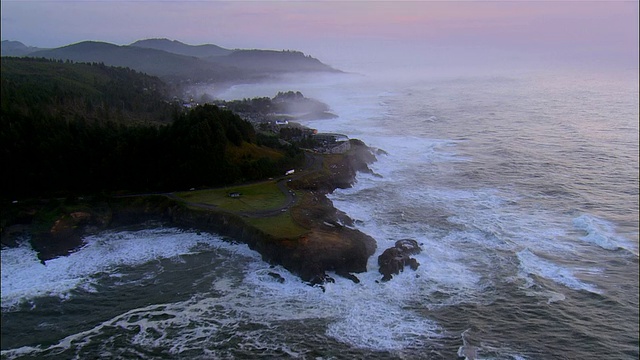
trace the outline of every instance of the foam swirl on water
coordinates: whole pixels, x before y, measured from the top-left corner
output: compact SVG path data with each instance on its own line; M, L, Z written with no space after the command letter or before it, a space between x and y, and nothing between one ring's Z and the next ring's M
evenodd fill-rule
M577 278L572 270L566 268L544 259L536 255L528 249L525 249L517 253L517 257L520 262L522 272L522 276L527 277L530 275L536 275L575 290L583 290L596 294L600 294L603 292L594 285L582 281Z
M49 260L44 265L37 259L37 254L26 241L17 248L7 248L2 250L2 311L13 308L20 303L36 297L49 296L67 297L70 290L82 287L91 292L92 276L108 271L113 276L117 276L116 271L119 266L143 264L155 259L169 258L192 253L198 245L212 246L220 237L210 235L196 236L192 233L181 231L177 229L164 229L160 228L136 231L108 232L84 238L84 246L70 255Z
M622 237L617 235L612 224L606 221L597 218L587 214L583 214L573 219L573 224L575 228L585 232L585 236L580 237L580 239L588 243L594 244L606 250L616 250L620 249L633 250L630 243Z

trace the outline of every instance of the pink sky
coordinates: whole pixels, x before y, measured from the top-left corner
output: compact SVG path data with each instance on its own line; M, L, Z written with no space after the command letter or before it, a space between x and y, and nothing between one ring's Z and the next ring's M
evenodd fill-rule
M143 38L164 37L192 44L211 43L230 48L297 49L336 66L348 66L363 61L384 64L393 63L402 53L406 65L413 61L448 62L476 56L478 61L523 61L538 59L543 62L560 60L620 63L637 67L638 57L638 2L533 1L402 1L91 1L2 1L2 40L19 40L28 45L42 47L55 47L85 40L99 40L119 44L127 44Z

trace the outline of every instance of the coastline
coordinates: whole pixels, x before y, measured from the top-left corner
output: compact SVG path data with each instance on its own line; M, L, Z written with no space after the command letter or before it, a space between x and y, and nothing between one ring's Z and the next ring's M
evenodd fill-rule
M272 264L281 265L311 285L320 284L334 280L326 273L331 272L358 282L354 273L364 272L369 258L376 251L376 243L373 238L351 227L353 222L348 216L336 209L326 195L338 188L346 188L352 185L358 172L369 171L368 165L376 160L373 150L360 141L351 139L351 150L343 154L324 155L309 153L307 166L298 174L284 183L290 192L295 192L295 201L281 212L289 215L294 223L303 230L298 236L282 235L259 226L245 213L190 202L173 193L87 199L78 199L45 226L35 221L49 204L38 209L26 205L13 224L3 224L2 235L2 246L17 246L21 237L28 235L32 246L43 264L50 259L70 254L81 246L83 237L93 233L128 227L155 227L161 224L191 230L215 233L246 244L252 249L260 253L263 259ZM260 215L267 223L275 213Z

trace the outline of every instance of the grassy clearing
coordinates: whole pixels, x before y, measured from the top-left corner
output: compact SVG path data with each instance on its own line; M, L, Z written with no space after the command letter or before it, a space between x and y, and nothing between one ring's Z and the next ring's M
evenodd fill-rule
M293 220L289 211L277 216L262 218L255 218L247 219L246 222L252 225L268 234L272 235L276 238L285 238L294 239L308 232L308 230L296 224Z
M187 201L195 203L200 203L217 206L222 210L234 212L255 211L275 209L284 205L286 199L278 187L275 181L268 181L255 184L236 186L214 189L202 190L176 193L177 196ZM228 195L231 193L241 193L241 197L233 198Z

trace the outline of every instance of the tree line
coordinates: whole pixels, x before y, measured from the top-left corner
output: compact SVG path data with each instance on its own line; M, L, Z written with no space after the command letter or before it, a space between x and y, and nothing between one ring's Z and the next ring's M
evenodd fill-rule
M203 105L188 111L169 106L162 107L164 113L153 115L161 93L150 96L141 96L123 105L126 116L116 117L117 111L102 113L88 105L94 101L117 107L118 93L135 92L139 87L148 88L155 83L155 90L162 86L156 79L133 73L128 69L117 68L101 69L101 65L48 63L44 61L37 66L47 68L41 64L55 65L41 72L54 71L62 64L69 69L81 65L82 76L76 76L76 82L68 81L69 77L39 76L47 81L42 85L27 75L16 76L20 71L14 69L12 75L5 77L5 58L3 58L2 99L0 118L0 139L2 171L2 198L8 200L27 197L76 195L89 193L122 191L135 192L171 191L199 187L219 186L275 176L305 160L302 151L293 145L283 145L276 139L257 134L251 124L232 112L213 105ZM71 104L79 104L74 112L60 108ZM83 66L94 66L97 71L88 70Z
M31 116L40 116L44 114L55 113L69 120L80 118L92 121L147 122L155 122L166 123L172 120L172 104L166 100L168 96L168 86L158 78L126 68L106 66L102 63L74 63L70 61L52 60L33 58L21 58L1 57L2 91L1 106L4 111Z

